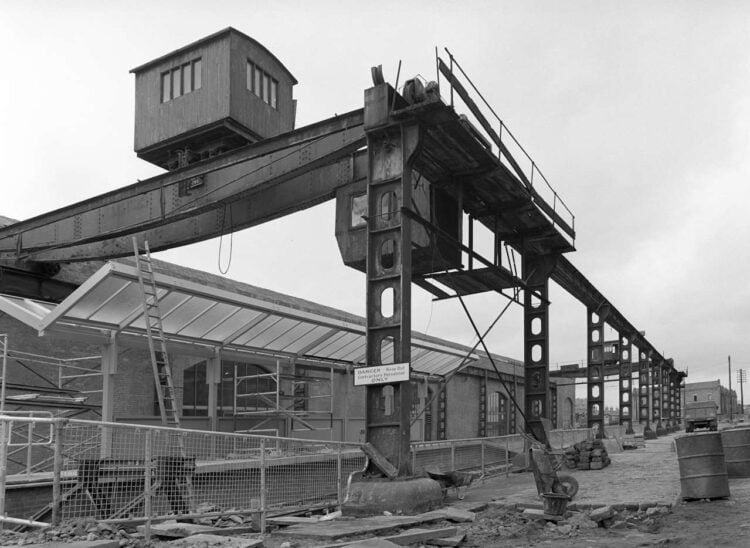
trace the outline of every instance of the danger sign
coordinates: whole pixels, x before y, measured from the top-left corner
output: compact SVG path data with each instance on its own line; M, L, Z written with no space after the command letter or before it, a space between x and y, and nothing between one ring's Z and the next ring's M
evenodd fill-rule
M387 384L408 381L410 377L410 370L409 363L398 363L385 365L364 367L354 368L354 386L368 385Z

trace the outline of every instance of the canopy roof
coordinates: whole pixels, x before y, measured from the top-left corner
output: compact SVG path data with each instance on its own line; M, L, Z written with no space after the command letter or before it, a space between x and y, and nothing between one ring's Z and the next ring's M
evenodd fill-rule
M204 354L215 349L323 362L334 366L365 365L365 322L363 318L317 304L175 265L154 260L157 291L165 335L170 352ZM64 333L89 339L97 336L105 340L115 335L125 338L145 338L142 296L135 266L124 262L108 262L59 305L8 296L0 296L0 310L44 333ZM412 372L430 375L443 376L465 365L474 364L479 357L467 347L417 333L412 333ZM383 360L392 361L392 346Z

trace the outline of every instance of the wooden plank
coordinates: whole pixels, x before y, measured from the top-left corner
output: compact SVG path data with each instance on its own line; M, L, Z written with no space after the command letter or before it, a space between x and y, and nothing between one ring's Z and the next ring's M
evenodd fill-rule
M457 534L457 527L446 527L448 528L432 529L414 528L395 535L380 537L376 539L388 541L401 546L405 546L411 544L421 543L432 540L452 537ZM360 541L346 541L323 545L317 548L337 548L349 546Z
M368 457L372 463L390 479L396 478L398 475L398 470L370 443L368 442L362 445L362 450Z

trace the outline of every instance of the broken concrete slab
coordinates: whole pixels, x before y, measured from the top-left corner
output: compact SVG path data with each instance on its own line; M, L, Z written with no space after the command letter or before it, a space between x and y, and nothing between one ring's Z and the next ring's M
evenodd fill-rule
M606 519L613 517L614 511L611 506L605 506L600 508L595 509L590 512L589 517L592 520L596 522L600 522Z
M119 548L120 544L119 540L96 540L92 541L84 541L62 542L50 542L39 544L23 544L27 548Z
M424 513L416 517L426 518L432 521L439 519L443 519L457 523L466 522L473 522L476 516L474 512L449 506L444 508L439 509Z
M399 545L384 539L378 538L374 538L355 542L350 544L346 544L347 547L354 548L398 548Z
M179 522L172 520L160 523L152 524L150 528L150 533L155 536L173 538L182 538L194 535L201 534L224 535L222 536L249 533L257 531L249 524L244 527L221 528L217 527L193 523ZM137 529L139 533L145 533L145 526L138 526Z
M531 519L542 520L548 521L555 522L562 520L564 516L549 514L546 513L542 510L533 508L526 508L522 513L523 516Z
M231 548L258 548L263 546L263 538L247 538L208 534L200 533L183 538L170 542L170 547L181 548L210 548L214 547Z
M429 544L437 546L456 547L460 545L464 541L466 537L466 533L461 533L461 534L449 537L432 539L430 540Z
M401 546L429 541L429 544L434 544L436 540L453 536L457 533L457 528L452 527L437 529L428 529L416 528L407 530L396 535L378 537L378 540L386 540L396 545ZM353 546L358 546L357 542L363 541L346 541L317 547L320 548L339 548Z

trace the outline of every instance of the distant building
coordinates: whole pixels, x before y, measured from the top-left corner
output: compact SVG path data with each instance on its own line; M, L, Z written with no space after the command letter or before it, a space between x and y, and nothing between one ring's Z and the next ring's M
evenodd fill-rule
M729 389L721 385L719 379L712 381L686 383L685 388L685 395L684 399L685 403L700 401L717 401L718 409L719 414L729 416L730 412L730 405L732 405L732 410L733 414L740 414L740 409L737 402L737 395L735 390L729 391Z

